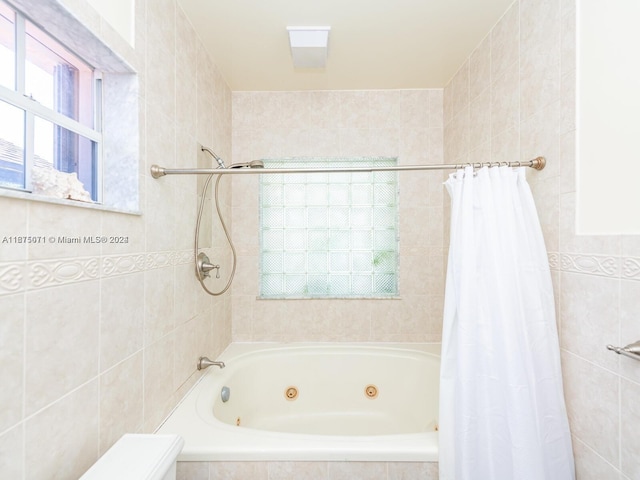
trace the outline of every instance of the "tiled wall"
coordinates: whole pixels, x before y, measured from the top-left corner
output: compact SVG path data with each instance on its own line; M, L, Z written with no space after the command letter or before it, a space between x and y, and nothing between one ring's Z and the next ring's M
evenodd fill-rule
M410 172L399 175L400 226L399 299L369 300L258 300L259 241L258 232L258 176L236 176L233 180L233 236L238 252L238 269L232 295L233 341L406 341L413 342L436 341L440 340L443 291L443 233L442 229L443 191L440 177L426 172ZM400 90L392 91L242 92L233 92L233 162L244 162L252 159L300 156L398 156L400 164L442 163L442 90Z
M192 239L198 193L196 178L171 177L155 180L148 175L150 163L183 168L208 161L197 153L197 142L214 147L222 156L231 157L231 93L190 26L175 0L136 0L136 47L132 49L82 0L64 0L73 14L132 63L139 73L140 165L140 216L77 207L0 197L0 241L5 236L36 235L55 236L114 235L128 237L128 244L51 244L19 245L0 243L0 477L10 479L78 478L124 432L151 432L198 377L195 367L198 356L205 353L215 357L231 339L230 301L203 294L192 272ZM218 252L223 268L221 275L228 271L227 249ZM227 185L222 194L224 210L229 211L230 191Z
M549 255L557 298L566 401L573 435L578 480L629 479L640 478L640 363L607 351L605 344L623 345L640 339L640 236L576 236L575 231L575 99L575 0L521 0L515 2L474 51L445 89L444 98L445 132L445 160L450 163L484 160L527 160L543 154L549 162L543 172L527 172L534 193Z
M317 480L350 480L355 479L380 480L438 480L438 464L434 462L178 462L177 476L178 480L289 480L294 479Z

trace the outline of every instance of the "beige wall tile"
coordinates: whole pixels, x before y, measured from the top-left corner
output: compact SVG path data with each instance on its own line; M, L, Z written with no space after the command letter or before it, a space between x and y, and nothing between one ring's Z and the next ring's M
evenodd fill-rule
M469 59L470 91L470 99L472 102L491 85L491 36L487 35L476 48L472 53Z
M32 414L98 374L99 340L99 281L91 281L76 284L50 288L27 293L26 297L25 358L25 406L27 415Z
M480 158L489 158L493 161L500 162L508 162L513 161L514 158L518 158L520 150L520 129L512 129L506 130L492 138L490 146L490 156L487 155ZM488 144L482 144L483 146Z
M28 205L23 201L4 197L0 197L0 210L3 216L2 225L0 228L0 258L3 262L25 260L27 259L27 243L15 243L16 239L8 238L5 243L5 237L22 237L27 236L29 231L28 226Z
M338 92L338 96L340 104L340 115L338 123L338 127L342 129L365 129L369 128L369 92L363 91L356 91L352 92Z
M168 413L173 405L170 405L170 398L173 391L173 370L175 351L175 335L167 335L160 340L145 348L143 361L144 395L145 402L144 407L144 432L152 431Z
M469 138L470 146L476 146L490 141L492 134L492 119L493 117L491 105L491 91L487 88L481 93L473 98L470 105L470 127Z
M640 403L638 400L640 393L640 384L631 382L626 380L622 380L621 385L621 408L620 412L621 420L621 469L624 474L630 478L636 478L640 477L640 434L637 427L640 423Z
M388 480L438 480L438 462L388 462Z
M459 115L468 107L470 99L469 94L469 62L467 59L461 66L450 82L449 86L450 90L449 103L445 99L444 126L452 120Z
M443 89L429 89L429 128L442 128L444 125L444 120L443 116L444 112L444 94Z
M169 182L165 182L166 178L159 181L147 176L146 181L146 203L145 207L146 225L146 242L145 247L147 251L167 251L173 249L174 243L175 207L174 206L174 190Z
M612 420L617 418L618 413L619 383L617 375L570 353L565 353L562 357L564 379L565 395L571 431L578 438L612 465L617 466L619 462L620 445L618 441L620 433L620 426L618 422Z
M604 348L606 344L618 342L619 330L618 320L619 290L619 280L591 275L577 274L562 272L561 279L562 288L560 302L563 348L602 367L616 371L618 366L618 358ZM585 296L585 292L598 292L598 294Z
M30 244L28 248L28 256L30 260L39 260L55 258L70 257L95 256L101 254L101 244L65 243L59 241L58 237L80 237L101 235L101 224L100 217L93 210L80 208L74 209L70 216L68 206L35 202L30 202L28 206L29 212L29 235L38 236L53 237L57 240L53 244L48 239L46 244Z
M531 185L532 191L537 199L536 204L539 219L543 233L544 238L547 251L556 252L559 250L559 234L560 223L559 204L559 177L552 177L545 180L539 180Z
M142 352L138 352L104 373L100 376L100 407L99 416L100 434L99 451L102 456L124 433L136 433L141 431L143 423L143 357Z
M23 423L7 431L0 435L0 470L6 478L16 479L20 479L24 478L24 430Z
M470 151L469 132L470 134L470 107L468 103L466 106L461 108L459 114L453 118L447 127L448 131L444 138L444 155L445 163L468 163L467 157Z
M144 275L144 295L145 303L144 326L144 346L146 347L169 333L175 327L174 306L174 267L168 267L160 268L146 271Z
M328 480L328 462L268 462L268 470L269 480L286 480L294 478L301 480Z
M490 33L491 45L491 76L493 80L499 77L518 60L520 47L519 43L520 9L519 1L513 4Z
M535 176L531 175L532 180L543 180L559 175L559 142L560 102L558 101L539 108L536 113L522 122L520 128L521 158L524 160L529 160L541 155L547 159L547 165L544 170L538 172Z
M378 480L386 477L386 463L380 462L332 462L328 464L328 478L335 480L350 480L354 478L357 478L361 480Z
M636 281L626 281L622 280L620 284L620 335L615 345L619 346L623 346L640 340L640 282ZM637 383L640 383L640 366L637 361L629 358L620 358L620 374ZM623 423L627 421L623 418Z
M177 480L209 480L209 462L181 462L183 461L177 463L177 475L176 473Z
M100 310L100 370L105 371L139 350L143 347L144 304L139 300L144 297L144 275L142 272L103 279L101 285Z
M102 255L112 255L143 252L145 248L145 225L143 217L139 215L127 215L117 214L113 212L106 212L102 214L102 224L101 229L102 235L109 237L125 237L126 243L108 243L102 244Z
M155 45L158 43L167 49L173 49L175 40L175 2L172 0L148 0L146 4L146 29L147 39L150 45ZM174 57L172 53L169 57Z
M0 321L0 339L2 339L2 348L0 348L0 383L3 387L0 393L0 431L4 431L22 420L23 416L24 384L24 362L25 358L24 347L24 326L25 298L24 294L7 296L0 296L0 311L3 312Z
M210 462L209 465L210 478L218 480L243 480L247 479L256 480L268 480L268 466L267 462Z
M181 384L195 373L197 369L197 364L199 357L210 353L205 350L197 350L193 347L199 344L198 337L200 333L198 330L198 320L195 318L177 327L175 334L175 347L173 373L173 385L175 390L179 389Z
M517 128L518 124L520 107L518 66L517 62L504 68L499 76L492 77L491 94L491 115L490 119L491 129L491 135L494 136L512 128Z
M619 470L609 463L603 458L596 453L593 449L574 437L573 442L574 455L576 466L576 478L582 480L618 479L620 474Z
M147 82L146 96L147 104L157 113L161 113L168 118L174 118L176 110L175 89L175 60L174 39L169 37L175 37L173 21L171 27L166 30L162 35L167 37L161 42L154 44L154 48L148 49L146 58L147 74L148 78L153 80ZM167 122L164 126L159 121L153 122L155 116L148 117L149 125L153 124L154 128L150 133L162 127L169 128L173 126L173 122ZM173 16L169 13L165 16L169 19ZM148 2L153 5L156 2ZM165 45L165 41L170 43Z
M568 193L576 191L576 165L575 131L571 131L561 136L560 141L560 164L559 168L560 172L560 194Z
M26 463L25 474L26 478L37 480L48 480L52 478L79 478L98 458L99 431L98 412L99 404L98 383L95 379L60 399L28 420L25 427L26 455Z
M400 123L402 130L413 129L421 130L430 127L430 90L408 90L400 92L401 97L399 106L401 114L399 125Z

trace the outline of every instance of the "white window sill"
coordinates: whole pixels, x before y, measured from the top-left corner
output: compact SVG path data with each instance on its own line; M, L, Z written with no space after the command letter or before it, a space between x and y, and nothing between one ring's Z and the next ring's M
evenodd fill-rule
M53 204L84 208L93 210L113 212L135 215L140 215L143 213L138 210L132 211L118 208L101 204L52 197L14 190L0 188L0 197L5 197L14 198L38 202Z

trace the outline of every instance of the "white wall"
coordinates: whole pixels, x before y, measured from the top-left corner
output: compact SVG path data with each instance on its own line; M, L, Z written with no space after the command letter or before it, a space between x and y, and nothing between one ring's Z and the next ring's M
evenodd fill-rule
M577 4L577 53L577 156L578 160L577 181L577 232L584 234L640 234L640 187L640 126L637 119L640 108L640 57L637 50L640 43L640 30L637 23L640 18L640 2L629 0L612 0L605 2L594 0L579 0Z

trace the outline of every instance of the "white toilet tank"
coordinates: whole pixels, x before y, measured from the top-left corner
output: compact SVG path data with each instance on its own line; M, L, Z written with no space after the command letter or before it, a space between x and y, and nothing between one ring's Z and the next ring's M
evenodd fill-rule
M129 434L124 434L79 480L176 480L176 460L184 445L184 441L179 435Z

